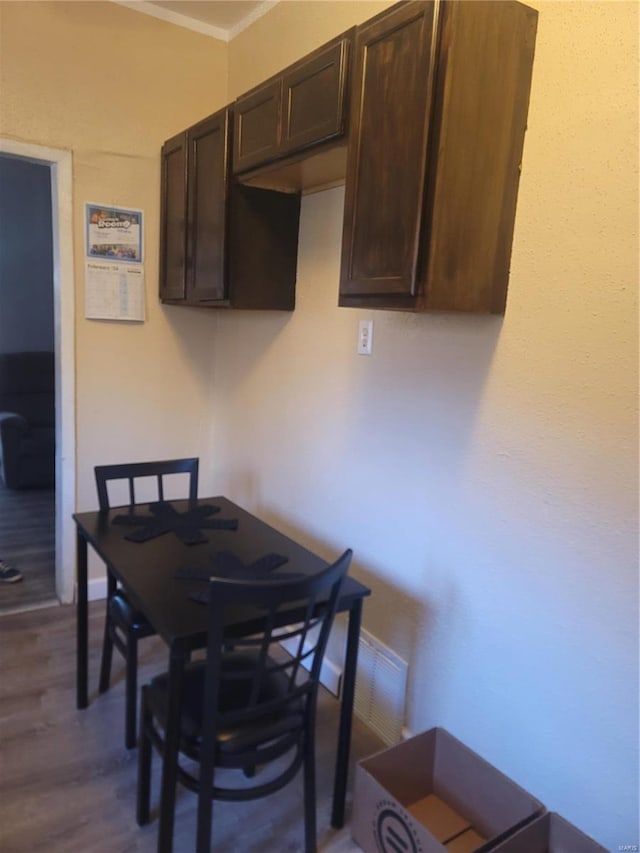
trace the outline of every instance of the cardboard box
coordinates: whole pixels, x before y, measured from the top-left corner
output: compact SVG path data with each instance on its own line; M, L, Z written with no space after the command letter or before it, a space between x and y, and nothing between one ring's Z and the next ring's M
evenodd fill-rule
M607 850L555 813L548 813L534 821L494 848L495 853L567 853L567 851L575 851L581 853L607 853Z
M476 853L492 850L497 843L545 812L542 804L442 728L434 728L359 762L356 768L352 831L355 842L368 853Z

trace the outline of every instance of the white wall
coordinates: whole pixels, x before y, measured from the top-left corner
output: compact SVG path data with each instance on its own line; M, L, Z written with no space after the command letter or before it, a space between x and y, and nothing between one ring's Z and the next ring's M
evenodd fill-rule
M335 189L303 199L296 310L292 316L224 315L219 319L215 342L215 442L220 488L332 558L348 545L355 549L354 574L374 589L365 607L364 626L410 662L407 725L415 732L437 724L449 729L542 800L610 848L638 842L638 607L637 237L638 7L631 3L541 2L532 94L517 217L508 304L505 318L425 316L337 308L343 190ZM230 44L230 95L236 95L370 12L369 4L282 3ZM362 317L374 319L374 351L370 359L356 356L357 324Z
M0 156L0 352L11 352L37 350L53 351L53 280L50 171L48 166L31 163L21 158Z

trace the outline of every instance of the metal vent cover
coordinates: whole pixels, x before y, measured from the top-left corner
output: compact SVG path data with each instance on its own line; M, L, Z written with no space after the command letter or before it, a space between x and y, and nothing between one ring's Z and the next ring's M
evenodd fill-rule
M404 723L408 664L386 646L366 631L362 630L360 636L354 709L357 716L361 719L389 745L401 742Z

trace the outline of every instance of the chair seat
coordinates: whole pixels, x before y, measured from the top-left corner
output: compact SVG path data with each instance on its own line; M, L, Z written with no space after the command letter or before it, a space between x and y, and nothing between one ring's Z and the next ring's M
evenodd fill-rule
M250 682L241 678L242 672L247 670L249 654L229 652L223 659L223 674L220 686L220 698L217 737L218 759L221 766L245 766L247 753L259 752L262 745L268 745L269 754L282 754L296 742L300 734L303 709L302 700L287 706L287 711L238 719L248 706ZM186 667L184 680L181 725L182 748L186 755L197 757L201 748L203 723L202 716L206 661L197 661ZM167 718L168 698L168 673L153 678L148 690L148 701L155 716L164 725ZM278 698L288 693L288 681L280 672L265 681L259 702L267 702Z
M143 637L152 636L155 632L150 624L142 613L134 608L122 590L117 590L110 600L108 606L110 619L119 627L123 630L132 632L139 637Z

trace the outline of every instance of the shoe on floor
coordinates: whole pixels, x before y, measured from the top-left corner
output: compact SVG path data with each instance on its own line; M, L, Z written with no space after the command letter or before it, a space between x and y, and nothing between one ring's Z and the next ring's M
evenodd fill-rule
M2 560L0 560L0 582L11 583L17 582L22 580L22 575L18 570L10 566Z

